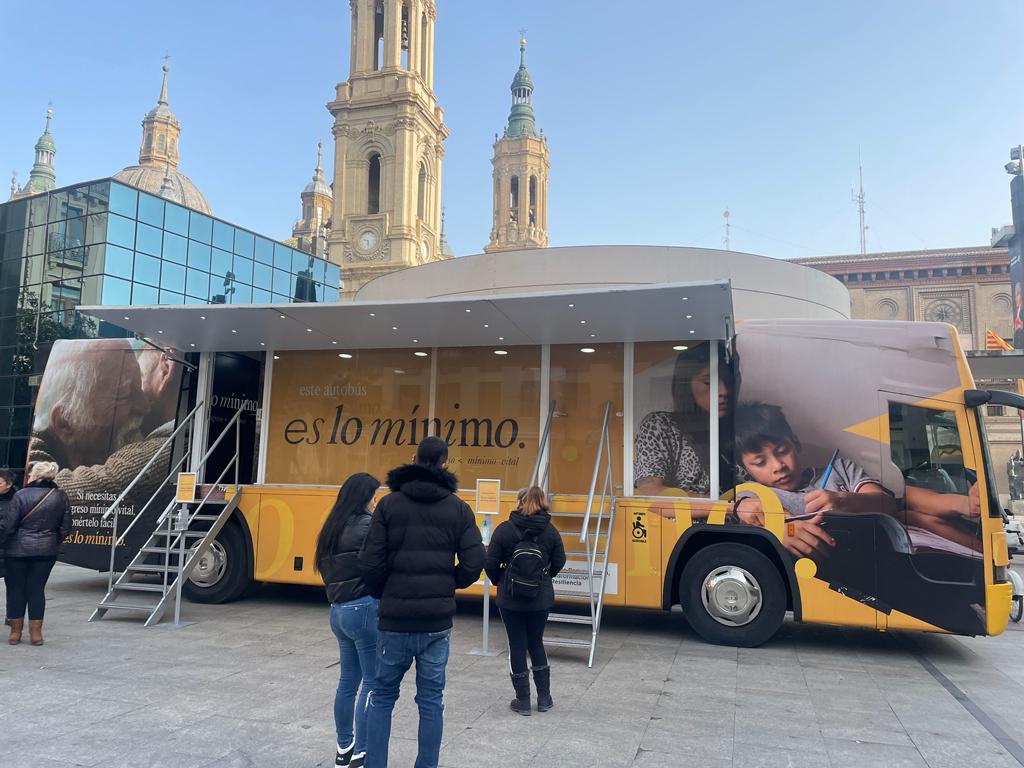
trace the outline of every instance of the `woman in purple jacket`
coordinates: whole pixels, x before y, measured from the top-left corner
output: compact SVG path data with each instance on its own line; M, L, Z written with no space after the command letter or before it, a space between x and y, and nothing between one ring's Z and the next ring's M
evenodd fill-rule
M53 483L59 467L53 462L36 462L30 469L28 485L16 493L0 519L0 541L5 543L6 567L7 618L10 624L9 644L16 645L21 641L27 607L29 621L30 643L35 646L43 645L42 628L45 605L45 587L63 541L70 529L71 520L69 498Z

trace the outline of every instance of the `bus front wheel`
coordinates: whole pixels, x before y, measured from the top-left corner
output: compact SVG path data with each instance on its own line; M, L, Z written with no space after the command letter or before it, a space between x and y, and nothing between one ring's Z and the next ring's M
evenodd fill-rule
M782 579L775 565L763 554L752 547L733 543L717 543L701 549L689 559L682 572L679 591L683 612L691 627L706 641L717 644L744 647L758 646L771 638L781 625L786 611L786 595Z
M244 535L239 525L229 521L220 531L215 539L201 557L183 587L183 592L188 599L197 603L219 604L235 600L242 596L250 583L248 549Z

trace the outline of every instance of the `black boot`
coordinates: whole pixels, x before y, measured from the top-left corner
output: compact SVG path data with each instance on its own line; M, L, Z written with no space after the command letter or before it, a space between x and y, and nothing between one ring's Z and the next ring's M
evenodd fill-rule
M538 712L544 712L550 710L553 706L553 701L550 694L550 666L534 667L533 672L534 681L537 691L537 708Z
M531 713L529 672L523 672L521 673L510 673L510 677L517 697L510 702L510 707L513 711L528 717Z

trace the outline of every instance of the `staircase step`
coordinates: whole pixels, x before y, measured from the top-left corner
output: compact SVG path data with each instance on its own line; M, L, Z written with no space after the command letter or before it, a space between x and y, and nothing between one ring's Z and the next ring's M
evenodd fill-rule
M549 613L547 621L563 623L593 625L592 617L588 615L566 614L560 613Z
M219 519L219 515L214 515L198 514L190 517L190 522L194 522L198 521L205 522L214 522Z
M176 537L179 535L179 531L171 531L169 532L165 529L159 529L153 532L152 536L169 536ZM183 533L188 538L201 538L205 536L207 532L205 531L198 531L188 530Z
M120 610L150 613L156 608L156 605L150 606L146 606L131 604L102 602L96 606L97 608L103 610Z
M143 546L140 550L140 552L160 554L167 554L168 550L164 547ZM174 548L169 551L172 556L177 556L180 554L177 548Z
M589 649L591 645L591 640L555 637L544 637L543 641L545 645L558 647L585 648Z
M120 591L151 592L164 593L164 586L161 584L152 584L133 582L122 582L113 584L113 590Z
M127 571L145 573L163 573L165 570L169 573L176 573L180 572L180 568L176 565L170 565L166 566L159 564L137 564L128 566Z

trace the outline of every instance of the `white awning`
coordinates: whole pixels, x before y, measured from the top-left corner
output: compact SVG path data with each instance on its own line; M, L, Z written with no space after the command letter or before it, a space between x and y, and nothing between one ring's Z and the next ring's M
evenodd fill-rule
M572 344L723 339L732 329L732 297L728 281L650 285L558 293L498 294L488 297L401 300L382 302L297 303L272 305L80 306L77 311L148 338L160 346L189 351L236 351L429 347L474 347L549 344Z

